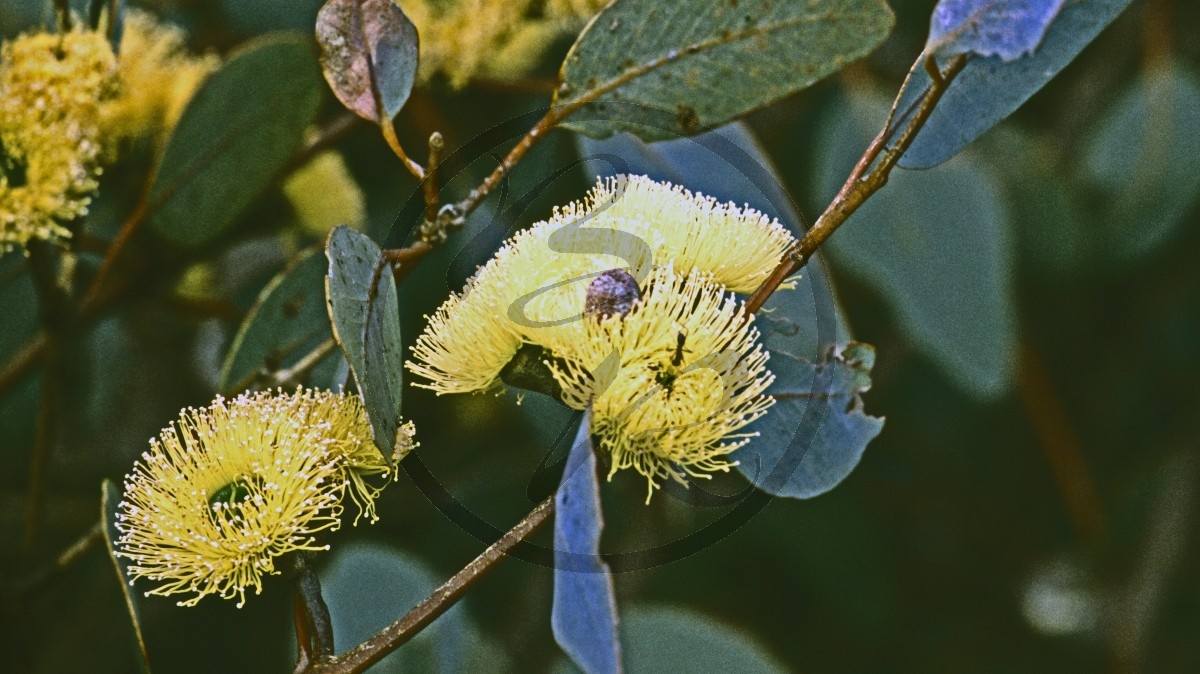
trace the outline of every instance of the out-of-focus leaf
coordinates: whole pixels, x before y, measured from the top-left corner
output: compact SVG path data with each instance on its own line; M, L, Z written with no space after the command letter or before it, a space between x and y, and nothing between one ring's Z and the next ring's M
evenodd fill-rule
M415 80L418 62L418 35L415 27L394 0L330 0L319 12L316 24L316 36L321 49L321 63L325 78L337 97L346 107L365 119L377 123L390 123L407 100Z
M391 623L433 592L440 584L437 576L417 559L401 551L381 544L354 542L340 548L320 574L324 599L329 608L337 653L353 648ZM466 672L469 648L480 639L460 604L450 609L406 644L372 667L371 672Z
M1075 189L1075 181L1064 179L1065 170L1052 156L1046 139L1025 133L1011 125L1000 125L981 141L980 156L990 166L994 167L1001 182L1018 236L1022 262L1021 269L1044 279L1062 279L1080 273L1089 261L1095 240L1093 225L1083 217L1079 197Z
M1007 62L1033 52L1042 41L1050 24L1061 9L1065 0L940 0L932 15L930 32L924 53L942 56L970 53L986 56L995 56Z
M779 220L799 239L805 230L805 226L770 159L750 129L743 122L734 122L718 129L693 136L648 144L627 133L619 133L601 141L576 135L581 153L591 176L600 177L626 173L674 183L723 201L749 206ZM805 267L794 289L776 291L757 318L768 347L808 359L816 359L822 350L821 344L829 345L850 339L844 316L833 294L830 280L821 259L814 257ZM819 335L824 328L829 334ZM826 312L818 318L818 310Z
M351 367L370 422L375 443L388 462L392 460L400 414L402 391L402 349L397 291L390 266L383 260L381 249L368 237L345 226L338 226L330 234L325 248L329 265L325 283L329 315L335 336Z
M121 498L118 488L109 480L102 481L100 514L102 530L106 545L106 551L112 563L119 583L129 616L139 656L138 661L142 671L148 674L150 670L148 654L142 632L140 612L137 605L137 599L131 590L131 584L126 573L128 565L124 559L117 556L115 545L120 536L116 526L117 511Z
M1084 174L1098 196L1107 243L1103 248L1116 258L1136 258L1165 243L1187 215L1200 190L1200 84L1194 74L1176 64L1149 71L1115 102L1090 136L1084 154Z
M950 86L909 148L899 161L901 167L916 169L930 168L944 162L1014 111L1059 72L1118 15L1132 0L1079 0L1065 5L1032 55L1007 62L997 57L972 57ZM900 98L898 109L904 111L928 90L930 81L923 68L917 68Z
M556 641L574 662L588 674L613 673L622 671L620 644L618 640L616 603L611 573L599 554L599 544L603 523L595 456L591 440L590 411L581 420L578 433L568 456L561 483L555 497L554 540L555 557L554 590L551 624Z
M779 497L810 498L825 493L842 481L857 465L868 443L880 433L884 420L864 413L860 395L871 387L870 373L874 360L874 349L868 345L852 342L843 347L831 347L820 362L802 362L781 354L773 354L771 364L778 378L768 391L777 401L766 415L749 426L746 432L758 432L759 436L735 453L734 458L739 461L738 470L758 487Z
M567 55L561 70L553 105L560 109L591 99L565 126L595 137L606 137L615 131L627 130L649 141L693 134L724 123L806 87L871 51L888 35L893 23L892 13L883 0L815 0L805 3L759 0L690 2L685 0L618 0L593 18ZM615 111L606 104L621 104Z
M309 250L299 256L264 288L239 329L227 354L220 376L219 390L226 391L247 386L263 368L274 370L289 367L331 335L325 307L323 281L327 263L319 251Z
M874 195L832 236L826 246L836 264L874 288L892 306L903 329L920 349L933 358L950 378L966 390L982 398L998 395L1009 387L1016 350L1017 330L1014 302L1013 244L1007 214L992 172L971 156L965 156L929 172L892 171L888 184ZM859 156L883 122L889 104L883 96L853 90L822 122L818 136L822 141L815 172L816 190L824 204L835 194Z
M165 238L180 246L194 246L207 242L231 224L267 186L301 142L304 130L314 121L320 101L322 84L311 44L296 36L277 36L257 39L235 53L220 70L207 79L185 110L169 141L154 176L148 200L153 228Z
M790 670L748 635L732 626L687 609L662 606L635 607L622 615L621 636L625 649L626 671L632 674L651 673L736 672L740 674L782 674ZM565 663L555 669L555 674L576 671Z

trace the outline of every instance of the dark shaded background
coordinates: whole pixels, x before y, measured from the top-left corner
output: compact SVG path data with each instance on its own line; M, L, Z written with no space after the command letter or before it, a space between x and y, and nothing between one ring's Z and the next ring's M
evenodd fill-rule
M1169 59L1195 74L1200 58L1200 10L1192 2L1137 1L1059 76L1003 125L1032 139L1056 184L1079 205L1071 223L1049 216L1033 193L1006 190L1013 232L1021 356L1012 390L988 401L963 392L908 340L881 296L832 263L839 295L856 338L877 345L878 360L867 409L888 421L856 471L833 492L809 501L777 500L730 537L685 560L616 577L620 605L681 605L739 630L793 671L1200 671L1200 547L1196 545L1200 423L1200 273L1196 199L1163 242L1136 256L1113 256L1104 198L1081 180L1081 151L1102 115L1151 63ZM207 302L182 301L172 293L183 265L145 240L132 252L145 282L72 345L59 440L48 462L43 528L31 551L19 549L40 378L35 374L0 396L0 568L5 594L0 656L15 671L132 671L136 666L121 596L108 559L98 548L33 593L14 591L96 522L101 478L119 481L152 436L184 407L211 401L215 366L259 289L286 261L276 233L293 223L285 202L274 194L245 217L239 241L220 254L220 285ZM421 457L438 479L489 522L506 529L532 507L525 488L554 435L532 422L564 415L545 403L514 413L515 396L435 396L406 390L404 415L417 423ZM142 602L148 646L156 671L284 671L291 666L291 594L287 583L273 578L242 610L212 598L189 610L159 598ZM871 58L749 119L809 219L824 205L810 198L818 119L834 113L848 83L893 92L923 42L933 1L892 2L899 22L893 36ZM498 669L546 671L561 659L549 630L550 570L511 560L481 582L458 613ZM433 580L450 576L485 547L439 513L404 476L382 496L378 525L344 529L331 539L334 550L357 539L397 548L424 565ZM418 147L430 131L440 129L453 149L502 119L545 105L550 63L521 87L487 84L457 93L440 86L418 90L397 124L407 147ZM496 246L506 226L534 221L588 188L584 172L574 170L537 198L524 215L469 243L464 236L432 255L401 289L405 336ZM191 31L195 46L227 50L254 34L279 28L310 31L318 3L306 0L147 3ZM623 551L665 542L695 530L717 515L661 498L643 507L641 478L623 473L606 486L606 550ZM340 146L367 195L372 235L398 245L402 231L386 232L415 185L372 130L360 125ZM0 257L0 362L37 329L37 311L24 257L12 252ZM578 156L570 136L560 132L538 147L512 179L527 186ZM107 172L94 220L120 222L122 188L145 167L119 166ZM399 616L412 602L386 586L362 597L364 615ZM1020 172L1022 158L1003 153L991 134L973 150L985 164ZM9 36L38 15L8 1L0 11L0 31ZM486 158L468 167L457 194L490 167ZM734 492L742 485L732 478L717 486ZM330 97L326 116L340 112Z

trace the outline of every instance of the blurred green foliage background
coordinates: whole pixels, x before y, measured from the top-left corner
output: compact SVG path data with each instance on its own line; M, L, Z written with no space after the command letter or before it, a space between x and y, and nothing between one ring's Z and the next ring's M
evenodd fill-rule
M809 501L776 500L739 530L699 554L656 568L617 575L616 585L634 665L681 672L698 651L714 668L725 647L702 635L713 629L731 640L738 664L796 671L1200 671L1200 523L1195 516L1200 485L1200 221L1200 41L1200 7L1184 1L1139 0L1024 108L945 167L895 176L873 206L832 237L827 260L853 336L879 349L867 410L888 420L855 472L831 493ZM277 188L249 210L209 257L208 281L179 288L193 259L148 236L130 251L135 284L69 348L56 442L47 456L41 529L31 547L21 546L41 379L36 370L0 391L0 570L4 592L0 668L13 672L132 671L137 665L121 593L106 555L95 548L72 567L32 587L29 580L97 521L101 479L117 481L181 407L210 402L229 341L260 290L300 248L315 244ZM818 214L886 113L886 105L925 38L933 0L894 1L897 29L870 58L748 119L806 218ZM528 482L568 415L553 403L510 395L443 396L406 389L404 415L417 423L421 457L440 482L492 525L505 529L529 511ZM485 547L441 514L404 476L380 498L380 523L339 531L322 563L342 649L396 617ZM454 611L385 666L436 670L546 671L564 666L549 629L551 570L513 560L486 577ZM290 587L277 578L242 608L212 598L189 610L159 598L141 601L147 644L155 671L284 671L293 660ZM405 147L421 147L431 131L441 130L451 151L497 123L545 105L552 76L569 39L527 81L418 88L396 124ZM404 338L495 249L509 227L533 222L586 190L591 179L576 167L539 194L524 212L485 229L495 208L487 204L400 287ZM224 52L257 34L282 29L312 34L316 0L165 0L141 5L187 28L194 47ZM366 196L366 231L381 243L397 246L418 208L414 182L368 124L357 125L338 145ZM643 507L639 479L623 473L607 484L605 551L634 550L683 537L721 514L660 497ZM38 310L26 260L18 251L0 256L0 363L8 363L38 330ZM146 167L117 165L107 172L87 227L98 242L110 239L131 206L128 186ZM511 177L518 196L579 156L571 135L559 132L537 147ZM0 5L0 33L10 37L45 17L42 2L20 1ZM484 156L444 189L459 196L492 168ZM743 484L731 476L714 487L733 493ZM321 118L342 112L327 95ZM714 650L679 649L690 637Z

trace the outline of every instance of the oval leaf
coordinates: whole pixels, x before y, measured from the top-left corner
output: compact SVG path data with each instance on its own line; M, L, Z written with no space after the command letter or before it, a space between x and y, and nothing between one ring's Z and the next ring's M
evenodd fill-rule
M1129 259L1148 253L1167 241L1189 213L1200 189L1200 84L1195 75L1176 65L1148 70L1107 112L1088 141L1084 154L1084 175L1096 193L1107 242L1102 248L1113 257Z
M406 611L434 592L439 584L438 577L419 560L397 549L376 543L351 542L337 551L320 575L323 594L330 613L336 652L343 652L372 637ZM410 641L372 667L370 672L463 672L468 665L469 648L478 637L461 603L450 609Z
M573 45L562 66L553 106L562 109L586 105L563 126L597 137L606 137L615 131L627 130L648 141L693 134L722 124L804 88L873 50L889 34L894 16L883 0L816 0L805 3L759 0L690 2L685 0L617 0L594 18ZM617 112L606 108L606 104L622 104Z
M844 347L829 349L821 362L805 362L781 353L772 353L771 366L778 378L767 391L776 399L775 407L746 430L760 434L735 453L739 471L759 488L774 495L795 498L810 498L829 491L847 477L858 464L867 445L882 429L884 419L865 415L860 395L871 387L870 373L874 360L874 349L868 345L852 342Z
M316 37L321 49L321 63L325 78L339 100L349 109L367 120L378 123L389 123L407 101L415 80L418 62L418 35L415 27L394 0L331 0L319 11L316 23Z
M304 130L314 121L321 98L321 83L311 45L300 37L275 37L258 39L238 51L204 83L186 109L171 136L155 174L148 198L152 226L165 238L181 246L194 246L207 242L230 225L273 180L302 141Z
M997 56L1003 61L1010 61L1033 52L1043 39L1049 26L1063 6L1065 0L940 0L933 13L929 37L925 49L926 54L936 53L940 56L972 53L984 56Z
M317 250L309 250L297 257L290 266L269 282L244 320L235 337L223 365L218 388L223 391L235 393L253 384L256 375L265 370L276 370L290 366L331 336L328 319L324 304L323 281L326 269L325 259Z
M784 674L790 670L752 638L732 625L715 620L688 609L663 606L638 606L624 613L621 622L621 638L625 648L627 670L632 673L669 672L675 673L696 672L736 672L740 674ZM556 674L565 674L578 670L565 663L561 663L552 670Z
M874 288L895 310L899 323L913 342L936 362L948 376L966 390L984 398L1000 394L1010 386L1017 341L1014 293L1013 237L999 187L991 172L971 156L966 156L930 172L893 171L886 187L867 201L829 241L826 247L836 264ZM823 142L815 172L821 203L833 196L882 122L888 106L886 97L853 91L842 106L823 120L819 136Z
M402 351L397 290L390 266L383 260L380 248L368 237L346 226L340 226L331 231L325 248L329 264L325 284L329 315L335 337L348 361L364 403L376 445L389 463L392 459L399 420L402 392Z
M130 620L139 657L138 661L142 671L148 674L150 670L148 654L141 626L141 618L136 599L131 590L131 582L127 574L127 562L117 554L115 545L121 534L116 528L116 519L121 496L118 489L110 480L104 479L101 486L101 522L107 553L114 567Z
M615 596L611 573L599 554L599 544L603 523L595 456L591 441L590 410L582 418L576 438L568 456L561 483L555 497L554 546L555 553L554 590L551 624L555 639L576 665L588 674L614 673L622 671Z
M1007 62L995 57L972 57L950 86L909 148L898 162L901 167L916 169L930 168L944 162L1014 111L1058 73L1118 15L1132 0L1080 0L1064 6L1058 16L1050 25L1042 42L1032 55ZM930 80L922 68L918 67L899 98L898 109L905 110L928 91Z

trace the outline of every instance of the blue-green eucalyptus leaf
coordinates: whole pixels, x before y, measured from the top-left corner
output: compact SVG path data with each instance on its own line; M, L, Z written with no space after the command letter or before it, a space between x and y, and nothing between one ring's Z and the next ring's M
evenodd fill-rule
M320 572L323 596L329 608L337 654L350 650L383 629L437 589L440 579L420 560L398 549L377 543L353 542L337 550ZM471 650L481 640L461 604L451 608L407 643L372 667L371 672L429 672L452 673L466 670Z
M729 121L804 88L872 51L889 34L894 16L883 0L814 0L805 3L764 0L701 0L617 0L592 19L571 49L562 66L553 104L560 111L590 100L564 126L599 138L624 129L652 141L693 134Z
M183 113L168 142L154 175L147 202L152 214L150 224L164 238L180 246L196 246L207 242L230 226L271 183L301 143L305 129L314 122L321 97L322 84L311 43L296 36L276 35L253 40L232 55L223 67L206 80Z
M1200 83L1194 73L1176 64L1167 64L1147 71L1105 112L1084 148L1083 174L1099 201L1099 211L1104 229L1105 249L1110 259L1133 259L1164 245L1185 220L1200 191Z
M870 371L874 362L874 349L866 344L851 342L843 347L831 347L819 362L806 362L775 352L770 362L777 379L767 391L777 401L768 413L745 429L760 434L732 456L739 462L738 470L758 487L774 495L795 498L811 498L828 491L844 480L857 465L867 445L882 429L884 419L866 415L860 395L870 388Z
M997 56L987 57L973 56L952 83L909 148L899 161L901 167L916 169L931 168L952 157L985 132L1013 112L1066 66L1113 20L1130 4L1131 0L1069 0L1050 25L1041 43L1032 54L1008 62ZM930 80L923 68L917 67L899 99L897 110L905 111L929 89Z
M387 461L391 463L399 423L402 394L402 348L397 291L391 267L383 258L381 249L367 236L345 226L340 226L331 231L327 241L326 252L329 266L325 284L329 315L335 337L347 359L361 395L371 425L374 442Z
M555 496L556 512L554 520L554 594L551 621L553 633L557 642L577 666L588 674L614 674L622 671L620 644L618 640L616 603L611 573L599 554L599 544L603 523L596 459L591 440L591 415L589 411L582 418L577 435L569 453L561 482Z
M924 53L945 56L970 53L985 56L995 56L1007 62L1032 53L1041 42L1049 26L1061 9L1065 0L940 0L933 12L929 36Z
M740 674L783 674L789 670L784 664L750 636L733 625L719 621L689 609L665 606L639 606L623 613L621 624L621 638L625 648L626 671L630 674L656 673L669 674L690 674L696 672L736 672ZM577 670L565 662L554 668L555 674L566 674Z

